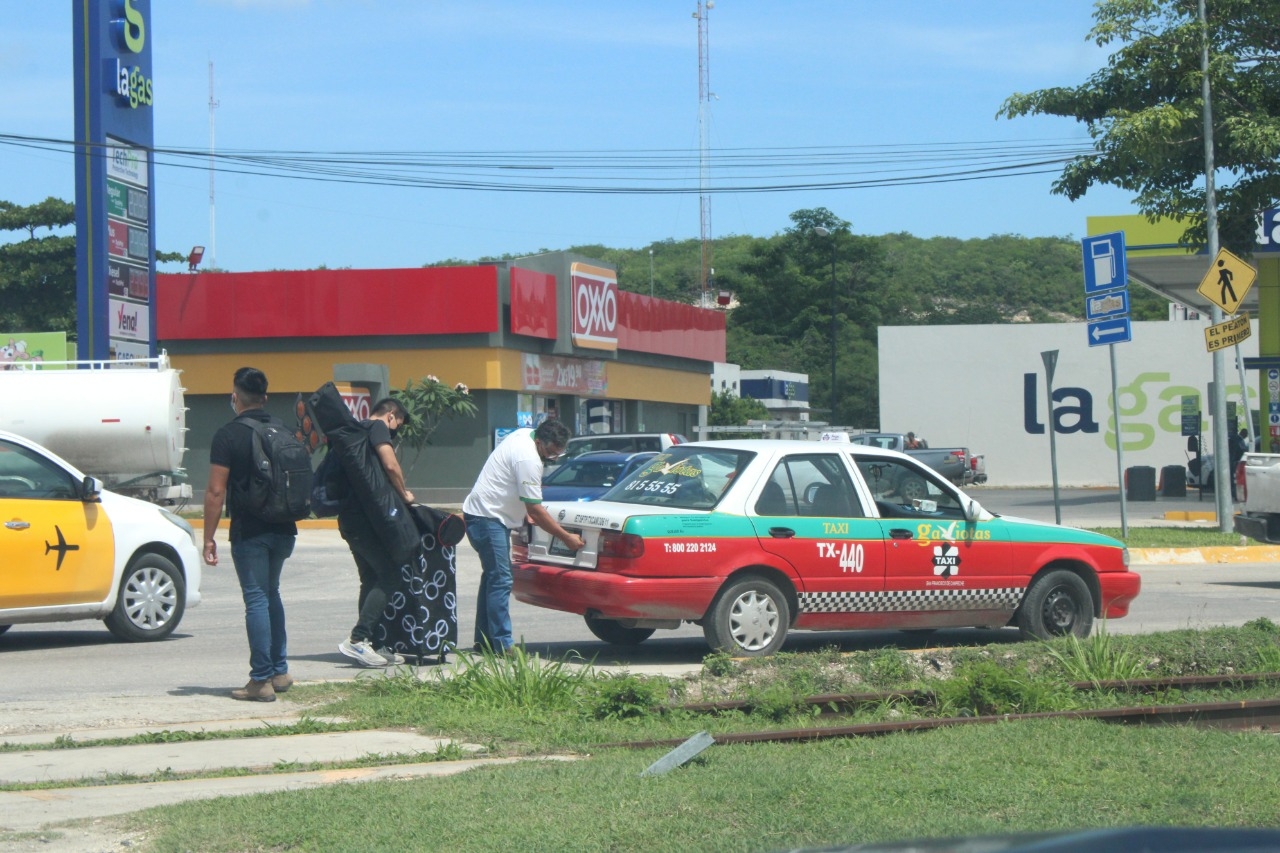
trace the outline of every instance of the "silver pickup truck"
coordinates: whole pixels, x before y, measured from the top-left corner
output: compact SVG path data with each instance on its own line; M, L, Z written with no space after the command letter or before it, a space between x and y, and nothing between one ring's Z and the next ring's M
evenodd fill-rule
M1242 461L1244 510L1233 517L1233 527L1236 532L1258 541L1274 544L1280 542L1280 453L1245 453Z
M967 447L906 449L906 435L898 433L863 433L849 436L851 443L883 448L904 453L914 458L958 486L974 483L985 483L987 479L983 457L971 455Z

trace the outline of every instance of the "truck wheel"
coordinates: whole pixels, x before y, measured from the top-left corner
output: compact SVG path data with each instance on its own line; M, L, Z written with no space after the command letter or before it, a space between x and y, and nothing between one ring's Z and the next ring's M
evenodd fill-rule
M629 628L617 621L590 615L584 617L586 625L593 635L607 643L619 646L637 646L652 635L656 630L651 628Z
M135 559L126 570L121 580L115 605L110 615L104 620L108 629L119 639L132 642L157 640L168 636L179 624L185 609L185 578L170 560L157 554L143 554Z
M1059 569L1051 571L1033 581L1018 609L1016 616L1017 625L1024 638L1045 640L1070 634L1082 639L1088 637L1091 631L1094 610L1092 597L1086 583L1073 572Z
M786 597L773 582L759 577L748 577L729 584L720 590L704 621L704 634L709 645L715 650L723 651L735 656L755 657L773 654L784 644L789 624L789 605Z
M927 498L928 494L927 485L923 479L913 475L906 478L902 482L899 489L899 494L907 504L914 500Z

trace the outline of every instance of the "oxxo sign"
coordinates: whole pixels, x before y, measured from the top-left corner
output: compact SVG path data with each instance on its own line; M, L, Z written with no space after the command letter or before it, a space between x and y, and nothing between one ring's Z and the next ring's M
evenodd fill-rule
M577 347L613 351L617 349L618 300L616 275L612 270L573 262L570 269L572 288L572 342Z

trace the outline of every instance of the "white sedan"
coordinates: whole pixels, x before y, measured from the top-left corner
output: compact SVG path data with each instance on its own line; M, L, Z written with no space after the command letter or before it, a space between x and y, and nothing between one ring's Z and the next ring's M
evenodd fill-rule
M0 600L0 634L14 625L101 618L112 633L127 641L158 640L172 633L186 610L200 602L201 563L194 530L186 520L158 506L104 490L101 483L38 444L11 433L0 431Z

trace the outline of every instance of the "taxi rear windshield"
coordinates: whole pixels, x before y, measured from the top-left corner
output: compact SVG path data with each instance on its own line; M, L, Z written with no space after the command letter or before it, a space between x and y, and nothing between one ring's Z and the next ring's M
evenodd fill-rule
M667 451L658 454L608 491L601 499L618 502L685 509L712 509L734 486L738 475L756 454L748 451L702 447L674 446Z

